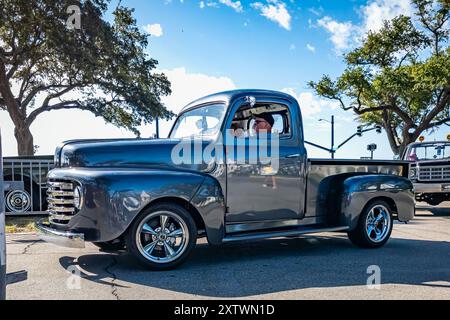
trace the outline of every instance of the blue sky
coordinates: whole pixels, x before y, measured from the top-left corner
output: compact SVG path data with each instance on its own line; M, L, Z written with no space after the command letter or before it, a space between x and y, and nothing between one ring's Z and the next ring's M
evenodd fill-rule
M321 70L337 76L342 69L341 58L332 53L326 30L310 25L309 21L315 24L317 20L327 12L336 18L349 19L358 19L357 9L364 1L319 1L315 0L285 1L286 7L291 16L290 30L287 30L276 23L260 15L259 11L253 8L251 4L258 1L240 1L244 12L238 12L216 0L217 7L206 7L201 9L199 5L201 1L189 0L167 2L163 0L142 1L136 0L121 2L135 8L138 21L161 24L164 35L158 38L153 37L150 44L150 51L160 62L160 66L165 69L184 66L193 71L203 72L215 76L228 76L240 87L248 87L275 88L280 86L306 88L307 81L318 78ZM314 47L317 53L309 52L307 45Z
M151 34L148 52L159 61L159 69L167 74L173 85L173 95L163 100L169 109L178 112L184 104L202 95L233 88L261 88L286 91L297 97L304 114L306 140L329 146L330 140L330 128L328 123L317 121L321 118L329 119L332 114L336 116L336 141L340 142L356 131L358 124L353 113L340 110L335 103L315 97L307 87L307 81L318 80L324 72L336 78L343 70L342 54L356 45L356 38L367 31L379 28L383 19L389 19L400 13L409 14L413 13L409 0L244 0L149 0L122 0L122 5L134 8L138 26ZM56 111L44 115L31 127L41 154L52 153L54 148L60 141L75 138L128 137L132 134L105 124L102 120L82 111ZM378 149L374 155L378 158L393 159L385 134L370 133L363 137L355 139L337 153L337 158L356 158L369 155L365 147L371 143L378 143ZM0 112L6 154L15 155L15 143L10 122L5 112ZM433 140L444 139L448 132L443 128L426 139ZM309 147L311 157L328 157L327 153ZM142 129L143 136L149 135L155 131L152 125ZM171 123L162 123L162 134L169 132ZM118 1L111 1L111 7L115 6Z

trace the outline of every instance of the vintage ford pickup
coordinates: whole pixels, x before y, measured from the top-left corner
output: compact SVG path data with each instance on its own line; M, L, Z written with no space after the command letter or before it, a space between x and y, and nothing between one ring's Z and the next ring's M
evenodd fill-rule
M41 236L44 240L65 246L84 247L84 241L92 242L103 249L126 249L145 265L156 270L172 268L184 261L195 246L198 237L206 237L211 246L237 241L279 237L287 237L320 232L346 232L355 245L366 248L382 247L390 238L394 218L405 223L414 218L414 187L408 179L409 163L400 161L315 160L308 159L305 147L300 105L292 96L279 92L263 90L237 90L211 95L197 100L184 108L175 122L168 139L99 140L67 141L57 148L55 155L55 168L48 175L48 205L49 220L38 224ZM212 146L214 150L209 157L195 158ZM270 154L260 148L260 139L266 141ZM194 147L191 153L184 149L185 145Z
M450 141L435 141L433 142L419 142L409 145L404 154L402 159L415 162L411 166L409 178L413 182L416 200L420 201L424 201L431 205L436 206L445 201L450 201Z

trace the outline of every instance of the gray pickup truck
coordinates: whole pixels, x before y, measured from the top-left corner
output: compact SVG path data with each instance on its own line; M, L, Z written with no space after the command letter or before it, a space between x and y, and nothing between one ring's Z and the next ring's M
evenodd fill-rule
M89 241L104 249L112 250L125 248L147 267L158 270L172 268L184 261L195 246L198 238L205 237L212 246L231 242L278 237L288 237L321 232L346 232L353 243L359 247L374 248L383 246L390 238L394 219L405 222L413 219L415 213L413 186L408 179L409 163L401 161L321 160L307 159L300 106L292 96L279 92L263 90L236 90L212 95L196 100L184 108L175 122L168 139L98 140L67 141L57 148L55 155L55 168L48 175L48 206L49 220L38 224L41 236L44 240L65 246L84 247L84 242Z
M410 144L403 155L403 159L409 161L414 161L411 166L409 178L413 182L416 199L418 201L423 201L433 206L437 206L445 201L450 201L450 141L433 141L429 142L419 142Z

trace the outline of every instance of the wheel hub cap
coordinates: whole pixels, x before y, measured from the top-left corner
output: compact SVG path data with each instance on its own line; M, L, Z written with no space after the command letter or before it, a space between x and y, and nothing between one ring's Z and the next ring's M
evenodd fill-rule
M138 228L136 236L139 251L150 261L158 263L167 263L176 259L182 255L186 248L188 243L189 237L187 226L181 217L171 212L156 212L151 214L145 219L141 223Z
M366 220L366 231L367 235L372 241L377 243L381 242L385 239L388 234L390 227L391 223L391 219L389 210L385 207L381 205L376 205L370 210Z
M6 198L6 205L7 207L10 211L19 213L27 211L31 206L31 198L29 194L25 191L19 190L14 190L9 193Z

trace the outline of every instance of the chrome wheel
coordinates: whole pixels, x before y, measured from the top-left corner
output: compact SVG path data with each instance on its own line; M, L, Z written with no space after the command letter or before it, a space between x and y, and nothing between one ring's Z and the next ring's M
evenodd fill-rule
M391 225L391 217L390 212L384 205L377 204L376 206L372 207L367 216L366 221L366 233L370 240L375 243L379 243L383 241L388 236Z
M168 211L158 211L150 214L142 220L137 229L136 237L137 247L141 254L147 259L156 263L168 263L174 261L182 255L188 246L189 240L189 235L188 228L184 220L178 214Z
M10 192L9 192L6 197L6 206L9 211L17 213L21 213L25 212L29 210L31 206L31 197L28 193L28 192L21 190L14 190Z

